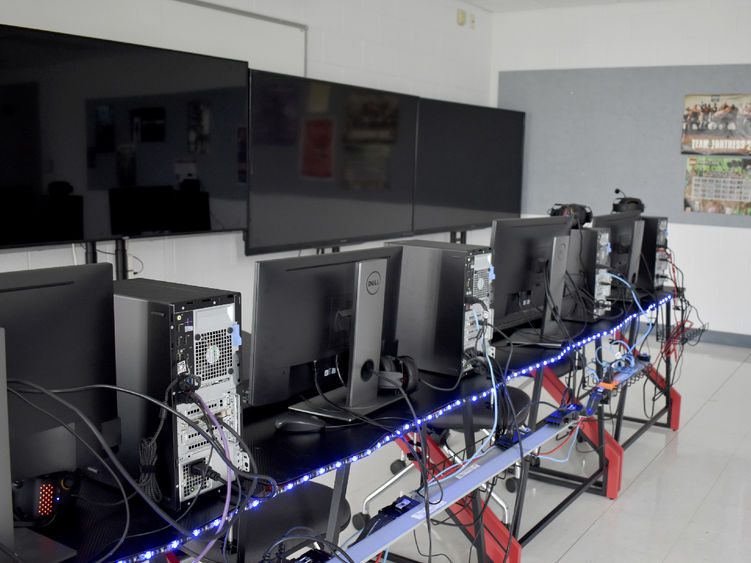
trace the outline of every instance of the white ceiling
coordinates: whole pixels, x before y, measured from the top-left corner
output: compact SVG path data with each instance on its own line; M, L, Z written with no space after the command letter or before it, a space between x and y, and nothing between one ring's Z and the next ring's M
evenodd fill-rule
M613 4L633 2L657 2L678 1L676 0L464 0L468 3L494 13L537 10L551 8L561 8L579 6L612 5Z

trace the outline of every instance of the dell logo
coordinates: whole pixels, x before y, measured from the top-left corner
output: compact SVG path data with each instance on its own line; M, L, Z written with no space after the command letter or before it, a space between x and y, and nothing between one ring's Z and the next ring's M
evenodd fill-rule
M375 295L379 290L381 283L381 274L377 271L372 271L369 275L366 281L366 288L367 292L371 295Z

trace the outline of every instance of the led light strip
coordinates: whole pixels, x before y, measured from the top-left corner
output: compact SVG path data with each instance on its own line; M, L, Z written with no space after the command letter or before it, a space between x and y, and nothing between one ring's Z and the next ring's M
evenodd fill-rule
M424 422L430 422L450 412L468 402L476 402L481 399L487 398L492 392L492 388L460 400L455 400L430 414L406 424L380 440L371 448L322 467L303 476L279 486L279 494L291 491L296 487L310 481L315 478L340 468L347 464L353 464L362 459L368 457L393 441L398 440ZM582 348L594 341L607 335L612 335L619 331L633 320L641 316L641 311L628 316L617 325L607 330L586 337L566 347L556 356L514 371L506 376L505 381L509 381L518 377L530 374L539 369L555 364L565 358L569 352ZM199 536L203 533L219 526L220 518L213 521L200 528L193 530L192 537L181 540L176 540L160 548L144 552L129 558L118 560L117 563L137 563L150 560L156 555L173 551L183 544ZM652 311L673 299L672 293L644 309L644 314ZM257 499L245 506L244 510L254 509L262 503ZM234 516L238 511L233 511L229 516ZM498 383L495 388L499 388L504 384Z

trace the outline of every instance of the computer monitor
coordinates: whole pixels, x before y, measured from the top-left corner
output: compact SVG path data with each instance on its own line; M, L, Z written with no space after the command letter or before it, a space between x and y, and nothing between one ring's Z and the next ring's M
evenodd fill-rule
M609 228L611 252L610 270L629 284L635 288L639 273L639 264L643 237L644 223L640 218L641 212L637 210L632 210L604 215L594 216L591 227L598 228ZM614 279L612 296L616 299L624 299L628 300L632 298L631 291L621 282Z
M401 247L384 247L372 249L257 262L251 342L251 360L248 397L250 405L257 406L288 400L302 394L314 395L317 381L322 388L335 390L326 394L327 398L348 409L364 414L382 406L384 397L378 397L378 369L381 354L396 355L396 320L401 261ZM317 395L295 406L293 410L301 410L347 420L350 415L332 407Z
M0 327L5 328L7 379L26 380L46 388L72 387L98 383L115 384L115 361L112 272L110 263L0 273ZM10 394L8 398L8 409L12 479L19 480L59 471L71 471L94 462L92 454L58 423ZM118 445L120 428L115 394L111 390L68 394L64 397L100 427L111 446ZM87 429L74 413L43 395L27 395L31 400L73 427L98 450L100 449Z
M493 222L491 245L493 250L495 311L495 326L505 333L522 327L535 329L537 341L559 340L556 317L559 313L563 294L568 248L568 240L573 218L565 216L553 217L518 219L498 219Z

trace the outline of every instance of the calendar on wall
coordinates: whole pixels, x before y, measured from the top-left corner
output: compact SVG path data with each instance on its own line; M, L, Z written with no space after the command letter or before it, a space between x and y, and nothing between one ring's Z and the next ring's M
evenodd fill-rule
M751 158L727 157L697 157L687 158L684 205L685 211L741 215L751 215Z

